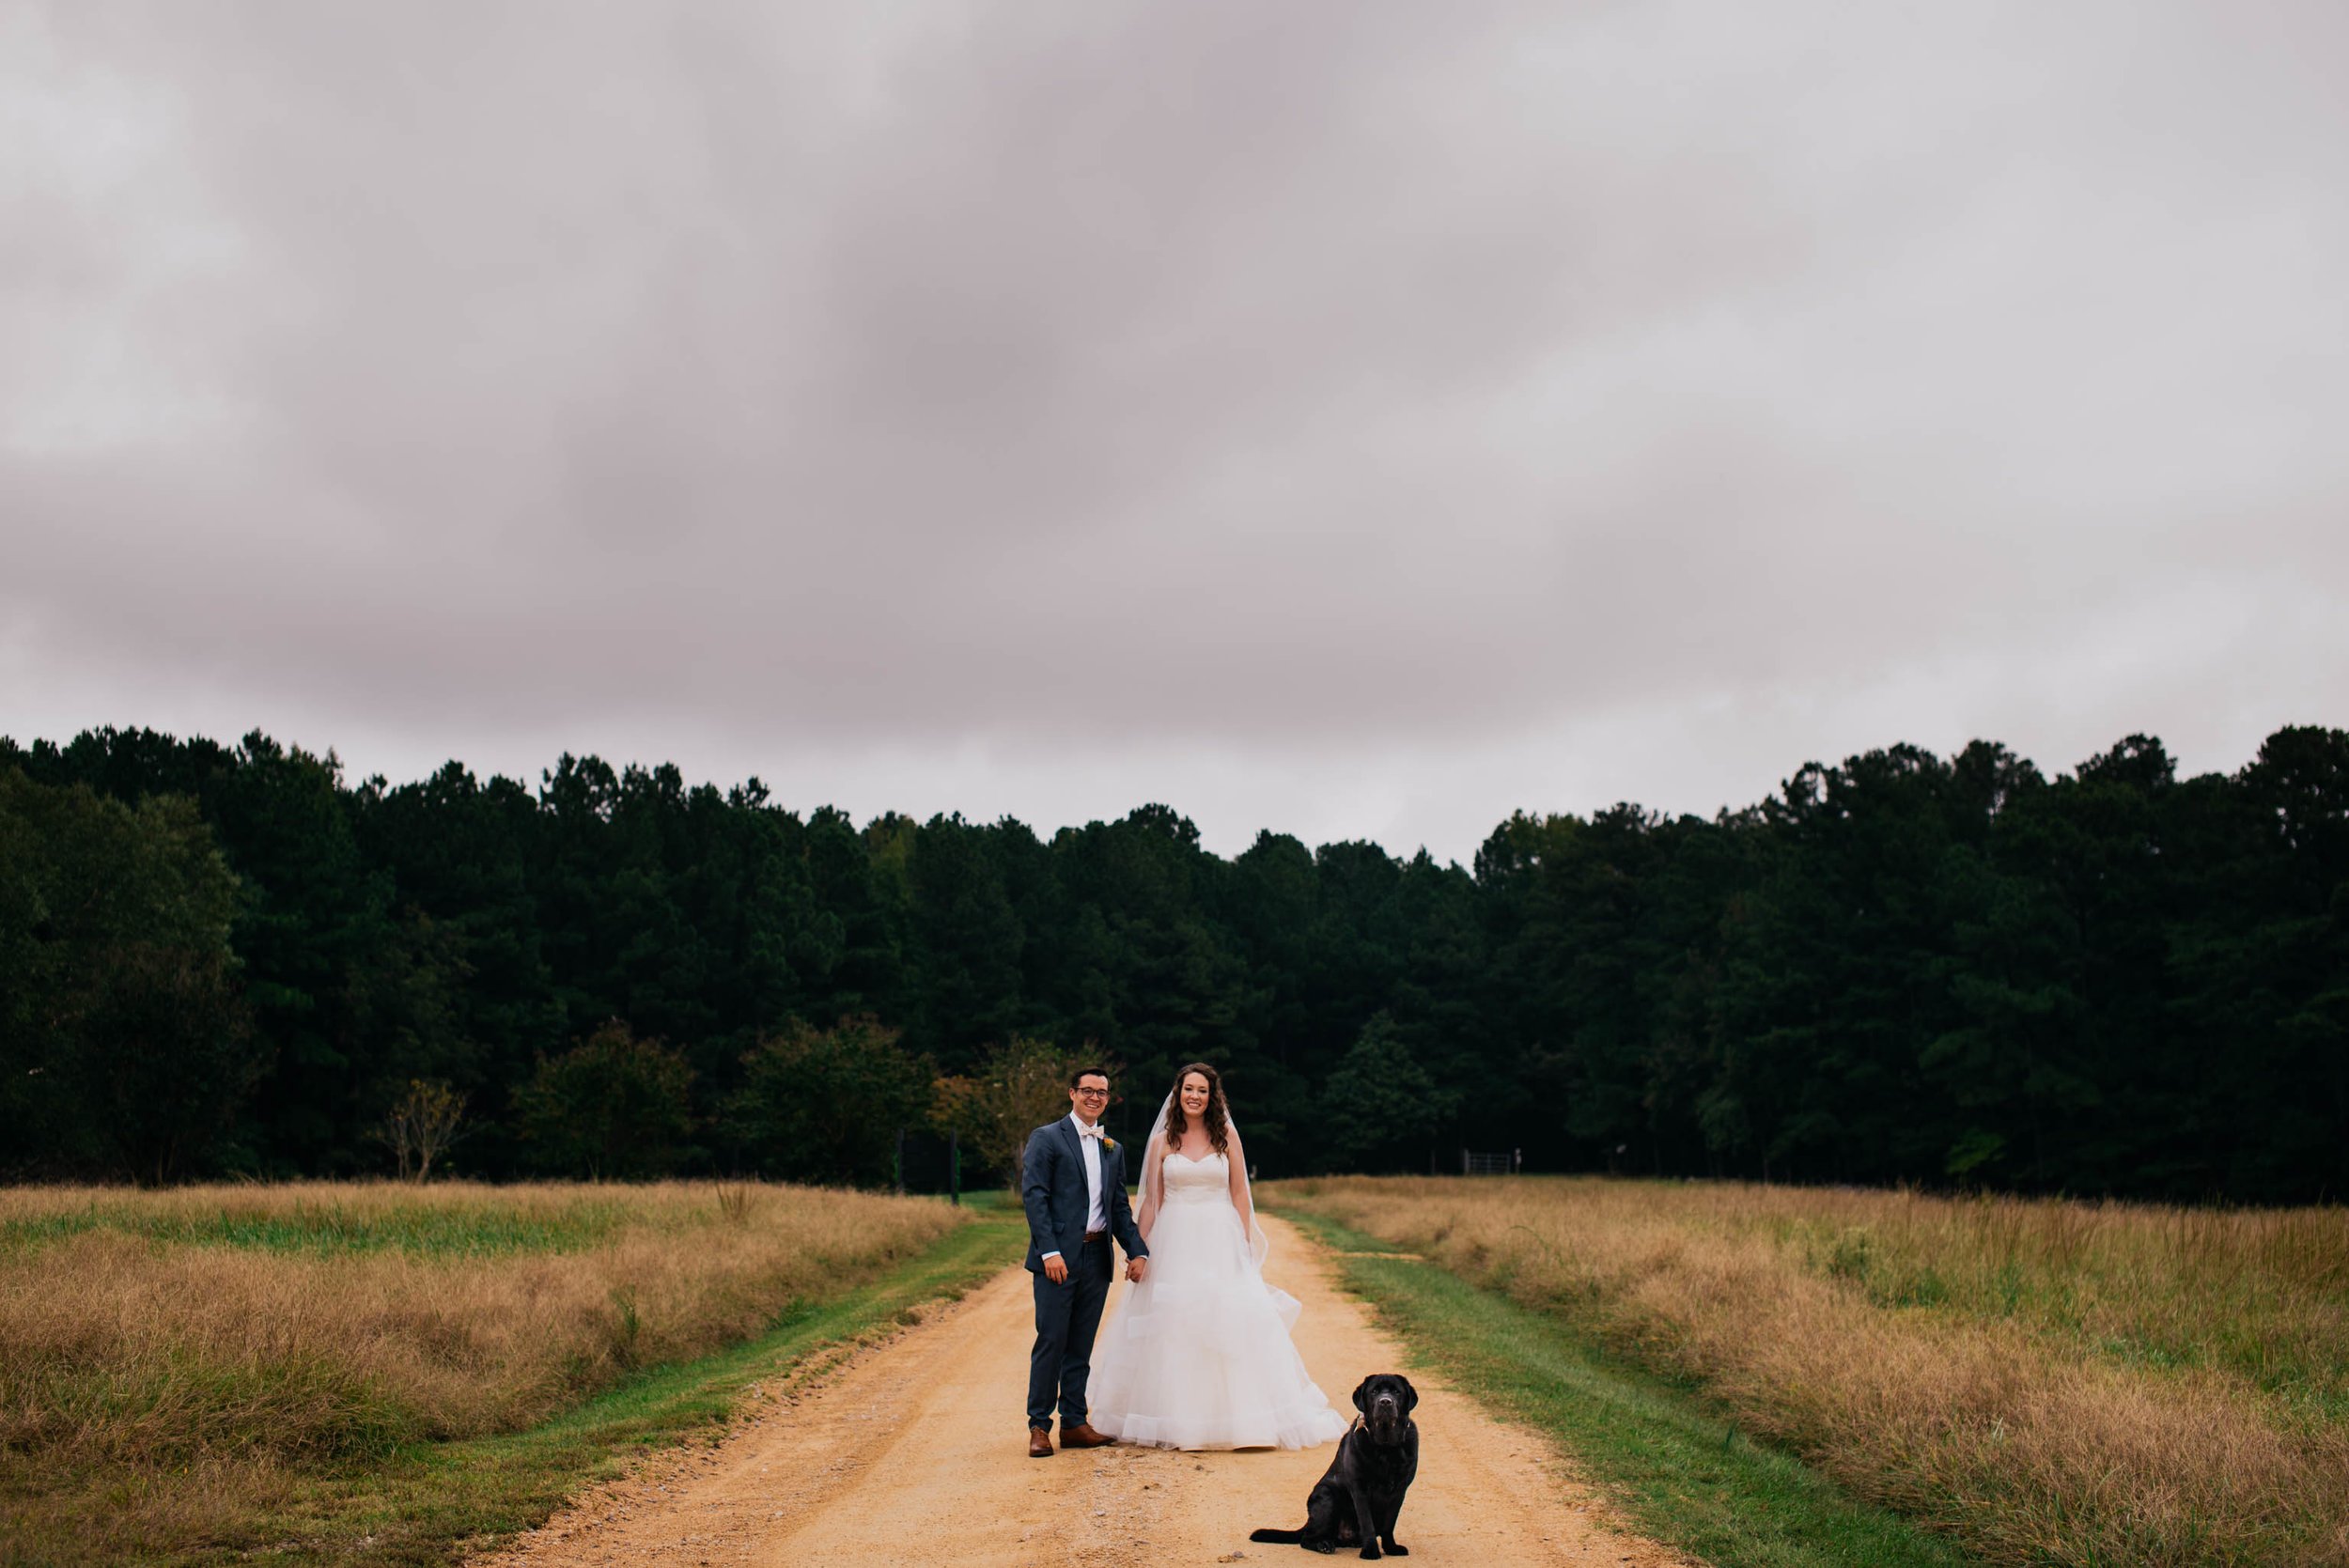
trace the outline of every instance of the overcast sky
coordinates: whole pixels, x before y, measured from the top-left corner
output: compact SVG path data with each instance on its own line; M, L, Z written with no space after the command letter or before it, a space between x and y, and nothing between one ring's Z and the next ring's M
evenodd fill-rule
M630 5L0 0L0 734L58 737L103 722L232 737L255 726L401 782L451 758L531 780L564 749L769 783L784 804L1067 824L1165 800L1229 854L1266 828L1464 859L1510 809L1588 812L1623 799L1702 814L1763 798L1799 765L1906 739L1944 753L1988 736L2059 771L2137 730L2161 735L2189 770L2233 769L2280 723L2349 724L2349 8L2311 4L1444 4Z

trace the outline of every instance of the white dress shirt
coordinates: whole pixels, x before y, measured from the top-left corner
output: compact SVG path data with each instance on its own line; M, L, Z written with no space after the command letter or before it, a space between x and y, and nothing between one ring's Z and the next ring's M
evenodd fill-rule
M1097 1121L1090 1128L1072 1111L1067 1119L1078 1131L1086 1175L1088 1191L1087 1233L1107 1230L1101 1164L1101 1139L1104 1133ZM1045 1258L1060 1256L1060 1251L1056 1249L1039 1255Z

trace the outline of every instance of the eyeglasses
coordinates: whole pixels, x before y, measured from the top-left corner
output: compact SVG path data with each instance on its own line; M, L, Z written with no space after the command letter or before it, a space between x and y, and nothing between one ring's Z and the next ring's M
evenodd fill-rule
M1109 1096L1110 1091L1106 1089L1098 1089L1081 1087L1071 1091L1077 1095L1088 1098L1101 1098L1105 1099Z

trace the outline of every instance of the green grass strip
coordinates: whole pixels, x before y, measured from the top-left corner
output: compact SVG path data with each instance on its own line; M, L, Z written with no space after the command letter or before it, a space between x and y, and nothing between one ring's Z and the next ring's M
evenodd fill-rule
M420 1257L490 1257L583 1250L599 1244L623 1224L626 1217L616 1204L546 1219L486 1211L422 1211L358 1219L330 1209L270 1216L160 1217L97 1209L0 1222L0 1251L27 1250L70 1236L109 1230L162 1246L223 1247L281 1253L357 1254L398 1251Z
M801 1310L763 1338L689 1363L653 1369L545 1423L523 1433L457 1442L412 1446L379 1467L304 1483L292 1506L257 1527L272 1563L412 1568L449 1563L540 1524L581 1490L621 1472L628 1457L654 1448L693 1441L718 1444L741 1396L752 1385L777 1377L812 1353L890 1323L922 1303L959 1296L1015 1259L1025 1230L1017 1213L984 1194L972 1205L976 1217L922 1255L876 1282ZM249 1552L224 1550L183 1558L190 1564L248 1560Z
M1953 1568L1969 1560L1949 1543L1850 1496L1791 1455L1755 1445L1687 1389L1616 1360L1567 1325L1471 1285L1429 1262L1392 1255L1391 1245L1299 1209L1280 1212L1340 1253L1346 1289L1372 1303L1418 1365L1433 1370L1495 1411L1540 1429L1572 1454L1641 1532L1720 1568Z

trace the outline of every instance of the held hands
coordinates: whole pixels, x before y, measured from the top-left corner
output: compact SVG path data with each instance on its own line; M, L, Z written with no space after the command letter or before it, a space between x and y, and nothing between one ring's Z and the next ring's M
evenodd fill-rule
M1052 1255L1042 1259L1043 1273L1050 1282L1057 1285L1066 1282L1069 1273L1067 1265L1062 1256ZM1141 1282L1146 1271L1147 1257L1128 1257L1127 1264L1126 1277L1129 1282Z

